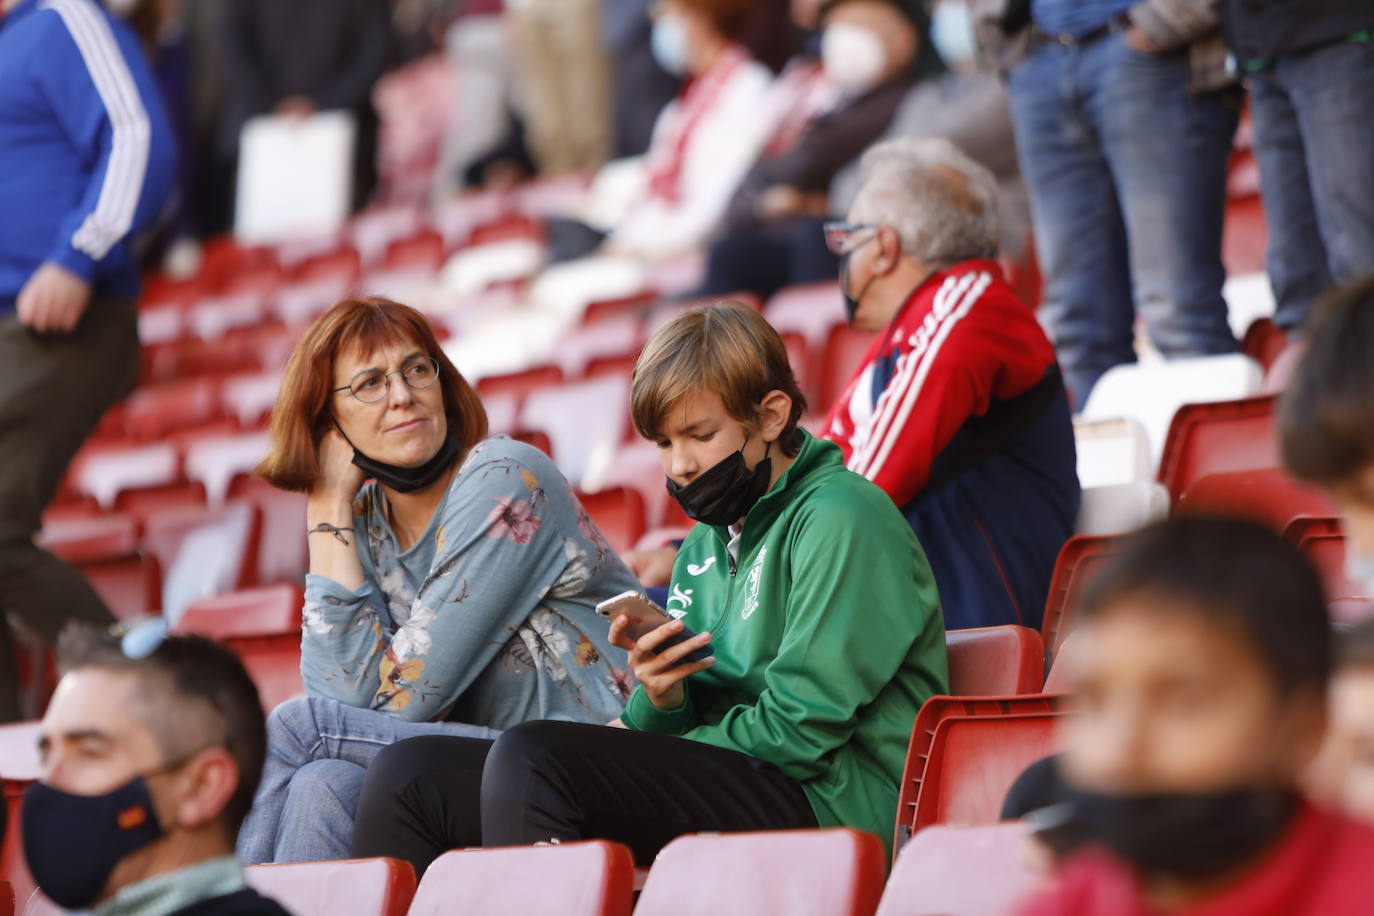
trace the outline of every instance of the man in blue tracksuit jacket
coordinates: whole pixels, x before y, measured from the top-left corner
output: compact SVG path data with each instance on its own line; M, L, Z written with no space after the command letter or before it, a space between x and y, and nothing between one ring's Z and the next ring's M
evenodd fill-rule
M74 453L108 407L131 390L137 376L138 350L135 302L140 282L127 240L154 219L165 203L176 170L172 133L148 65L133 33L95 0L0 0L0 613L0 722L18 718L18 686L6 613L15 615L40 637L50 641L68 620L107 622L112 619L104 603L77 572L31 541Z

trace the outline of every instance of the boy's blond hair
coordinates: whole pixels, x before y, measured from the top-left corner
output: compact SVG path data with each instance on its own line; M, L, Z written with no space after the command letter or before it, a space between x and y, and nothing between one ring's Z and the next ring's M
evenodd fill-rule
M643 350L634 369L631 396L631 414L637 432L647 440L661 436L663 421L674 407L693 394L706 390L717 392L731 416L751 429L758 427L763 397L775 389L791 397L791 414L778 442L785 455L795 455L800 446L794 431L807 403L795 378L781 337L756 311L738 303L727 301L695 308L681 314L658 331Z

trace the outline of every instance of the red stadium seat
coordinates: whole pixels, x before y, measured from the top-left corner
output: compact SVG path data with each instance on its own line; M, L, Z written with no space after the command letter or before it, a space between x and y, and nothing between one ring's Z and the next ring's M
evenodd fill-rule
M1265 269L1265 259L1268 236L1267 223L1262 202L1258 194L1240 199L1232 199L1227 204L1224 218L1222 259L1228 276L1260 272Z
M271 636L236 636L225 639L225 644L237 654L257 687L264 711L269 712L283 701L306 693L300 669L301 661L301 635L296 633Z
M530 445L538 449L551 458L554 458L552 442L549 436L542 431L517 429L509 433L510 438Z
M948 630L946 635L948 655L950 694L957 696L997 696L1038 693L1042 687L1044 667L1044 645L1040 632L1026 627L1007 625L981 628Z
M472 229L462 247L467 248L497 242L516 240L527 240L541 242L545 239L545 225L543 220L517 216L510 216L481 224Z
M1285 390L1302 358L1305 351L1305 342L1298 340L1289 343L1268 368L1265 375L1263 389L1266 394L1278 394Z
M1183 405L1175 414L1169 429L1160 463L1159 479L1169 490L1174 503L1197 480L1209 474L1279 467L1275 427L1275 397L1267 395L1233 401Z
M0 881L0 916L14 916L16 909L16 903L14 889L12 885L6 881Z
M1023 854L1028 832L1023 824L1011 823L974 827L930 826L913 837L899 853L876 916L985 916L1014 912L1015 904L1038 885L1040 877L1027 863Z
M652 867L636 907L636 916L662 916L666 914L712 914L720 916L766 913L822 913L837 916L868 916L875 912L884 884L883 846L874 835L846 828L819 830L778 831L682 836L664 847Z
M394 270L422 268L436 275L444 262L445 246L442 236L433 230L426 229L410 237L392 241L387 248L383 266L388 270Z
M826 416L847 385L874 342L874 335L870 332L858 331L845 324L837 324L830 329L824 347L819 375L818 400L811 408Z
M1057 653L1046 677L1043 689L1046 694L1058 694L1071 692L1069 672L1072 658L1077 650L1079 637L1072 633L1068 633L1061 642Z
M360 275L361 265L358 252L350 246L344 246L331 252L308 258L296 267L292 279L293 283L307 283L326 280L345 282L350 286L356 283Z
M569 916L630 916L634 864L629 849L603 840L544 846L457 850L442 854L427 870L409 910L409 916L438 916L459 911L490 916L523 916L527 914L565 914Z
M1267 371L1272 365L1288 344L1288 335L1274 324L1272 318L1262 317L1253 321L1245 332L1242 342L1242 350L1262 365Z
M816 373L813 368L813 362L806 338L800 331L787 331L780 334L793 375L809 402L815 399Z
M824 347L831 327L844 322L843 298L835 281L823 282L787 287L774 294L763 307L763 315L778 332L796 331L802 333L811 347L818 349Z
M146 550L156 558L163 573L164 598L163 609L174 617L192 600L250 585L255 582L261 527L261 513L250 502L232 501L220 507L183 506L154 510L146 516L142 541Z
M476 390L480 397L485 398L494 395L513 394L522 402L531 393L538 390L555 387L563 383L563 373L558 366L546 365L518 372L481 378L476 382Z
M227 498L229 487L238 475L249 473L267 454L270 444L269 436L265 431L227 434L192 434L185 437L183 464L186 477L202 488L209 504L218 505Z
M1346 543L1341 521L1336 517L1318 517L1302 516L1291 521L1283 533L1284 537L1304 554L1320 574L1328 602L1374 599L1362 585L1349 579L1345 572L1346 560Z
M256 506L262 515L260 546L257 558L256 577L259 583L300 582L308 570L308 550L306 530L306 494L280 490L256 478L241 476L230 483L229 497L249 502Z
M193 633L219 640L235 637L294 635L300 632L303 592L299 585L284 583L234 591L194 602L188 606L174 628L177 633Z
M128 489L166 485L177 481L179 474L179 462L176 448L170 443L162 442L133 447L127 443L87 444L76 456L69 471L69 476L77 493L94 497L104 508L112 507L119 493Z
M900 789L895 848L900 848L909 836L932 824L983 825L997 822L1006 791L1028 765L1054 752L1054 720L1063 715L1061 696L1033 695L1017 697L981 698L931 697L922 707L915 721Z
M1052 660L1070 629L1069 615L1080 596L1083 588L1102 561L1119 550L1120 538L1109 536L1078 536L1068 540L1059 552L1051 581L1041 631L1048 656Z
M1177 506L1177 512L1225 514L1251 519L1267 525L1281 534L1293 520L1301 516L1337 516L1338 512L1327 496L1316 488L1298 482L1278 468L1212 474L1197 480L1184 493Z
M215 384L208 379L198 378L166 383L155 387L139 389L132 394L125 405L125 421L129 435L141 441L153 441L161 438L173 429L207 423L219 418L219 403Z
M656 291L647 290L642 292L627 296L594 301L587 304L582 314L581 321L583 325L599 324L604 321L626 318L642 319L652 307L660 301L661 297Z
M161 577L157 560L139 549L137 524L132 518L122 515L105 515L46 523L39 539L39 543L76 567L87 580L114 614L121 619L135 618L161 607Z
M245 879L248 885L263 895L274 899L295 916L404 916L414 897L417 883L414 868L407 862L389 858L351 860L251 866L245 869Z
M573 378L582 375L591 361L610 358L615 359L627 357L636 358L644 341L642 319L629 315L602 320L593 325L574 328L560 339L553 355L562 369L565 377Z
M616 552L623 553L633 548L647 530L644 498L637 490L625 487L612 487L592 493L577 493L578 497L588 514Z
M555 387L540 389L528 396L521 411L519 426L542 430L550 435L559 467L571 484L579 486L593 456L601 450L614 448L623 438L625 418L628 413L629 381L619 376L604 376Z
M133 519L141 526L150 515L169 510L198 509L205 507L207 503L205 489L200 483L182 483L121 491L115 502L115 510Z
M247 285L217 295L194 301L188 305L185 321L187 329L198 338L207 341L218 339L232 329L259 326L268 316L268 299L279 281L274 268L272 278L246 278Z

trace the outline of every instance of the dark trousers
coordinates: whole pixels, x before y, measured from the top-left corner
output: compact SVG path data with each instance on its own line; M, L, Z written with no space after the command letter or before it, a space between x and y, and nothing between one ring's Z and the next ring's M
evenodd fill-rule
M138 369L137 321L133 301L95 297L78 326L71 334L34 334L11 313L0 318L0 472L0 723L21 717L13 640L5 615L13 616L42 641L51 643L69 620L107 626L114 617L80 573L32 541L42 524L42 512L53 497L73 456L109 406L133 389Z
M680 738L596 725L549 721L524 723L492 741L441 736L410 738L382 750L369 769L356 813L353 856L392 856L412 862L420 874L440 854L456 847L525 845L552 840L606 839L630 846L637 864L648 866L661 848L677 836L707 831L741 831L817 827L815 816L802 788L772 765L744 754Z
M838 274L839 258L827 250L821 220L810 217L794 217L770 222L764 225L735 228L712 244L709 250L706 279L698 292L699 296L721 296L742 291L753 292L766 299L786 286L835 279Z

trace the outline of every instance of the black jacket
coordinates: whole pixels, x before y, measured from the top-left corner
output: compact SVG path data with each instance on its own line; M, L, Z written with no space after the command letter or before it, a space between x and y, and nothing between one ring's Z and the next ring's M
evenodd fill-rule
M1241 71L1245 72L1263 68L1276 58L1304 53L1335 42L1347 40L1357 33L1374 29L1374 5L1364 0L1222 0L1220 5L1224 35Z

